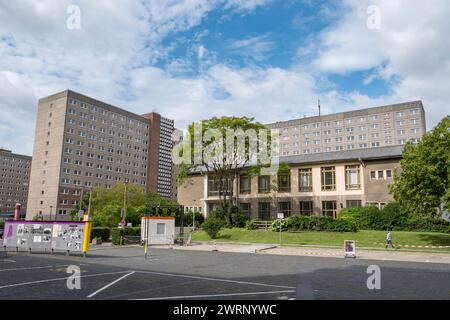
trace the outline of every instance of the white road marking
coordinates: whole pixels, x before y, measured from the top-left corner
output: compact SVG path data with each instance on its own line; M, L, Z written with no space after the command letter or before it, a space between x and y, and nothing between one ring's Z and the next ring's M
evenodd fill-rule
M151 298L133 299L130 300L158 300L179 299L185 299L206 298L220 297L235 296L256 295L276 294L281 293L294 293L297 291L293 290L285 290L283 291L278 291L256 292L237 293L221 294L202 295L184 296L173 296L163 297Z
M0 289L15 287L29 285L42 283L58 281L63 280L67 280L67 277L63 277L61 278L57 278L41 280L28 282L12 284L8 285L0 286ZM129 272L129 270L125 271L121 271L115 272L103 273L87 275L80 275L80 278L89 277L101 276L105 275L118 274L126 272Z
M116 283L129 276L135 273L135 271L133 271L119 278L105 286L89 295L87 298L91 298L102 291L108 288Z
M7 259L2 259L4 260L0 261L0 263L15 263L16 261L15 260Z
M40 269L45 269L65 267L67 267L70 265L50 265L48 266L30 267L16 268L4 269L0 269L0 272L13 271L27 270ZM86 265L84 264L78 264L81 265Z
M13 271L25 270L42 269L46 269L54 267L55 266L42 266L38 267L31 267L15 268L5 269L1 269L0 272Z
M289 286L276 285L260 283L234 280L222 279L197 276L182 275L176 274L164 273L148 271L137 271L135 272L142 273L146 273L158 275L177 277L188 278L202 280L212 281L225 282L250 285L261 286L280 288L289 289L296 289L295 287Z

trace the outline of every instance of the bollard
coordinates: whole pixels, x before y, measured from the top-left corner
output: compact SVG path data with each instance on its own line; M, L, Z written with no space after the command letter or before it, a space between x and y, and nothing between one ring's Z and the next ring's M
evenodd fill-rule
M214 246L213 251L217 252L218 251L216 241L214 241Z
M147 260L148 254L148 239L146 239L145 242L144 250L145 254L145 260Z

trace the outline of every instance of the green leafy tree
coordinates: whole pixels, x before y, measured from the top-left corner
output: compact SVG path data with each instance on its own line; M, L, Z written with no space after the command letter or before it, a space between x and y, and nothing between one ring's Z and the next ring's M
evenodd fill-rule
M415 215L423 217L437 216L440 212L439 208L442 204L445 209L450 209L450 190L449 186L450 170L450 116L446 116L432 131L424 135L423 139L418 144L414 144L410 142L405 145L401 162L401 170L395 173L394 182L390 187L390 190L403 211Z
M230 209L234 205L235 200L232 195L232 187L240 170L250 164L252 160L256 158L256 153L262 150L259 145L255 148L260 131L267 128L263 125L254 121L254 118L242 117L215 117L208 120L201 121L201 132L197 132L196 127L193 122L188 128L190 139L185 140L178 148L175 152L183 159L179 166L179 178L178 183L183 184L190 172L197 171L201 171L207 173L214 183L218 196L219 206L223 209L227 211L227 218L230 223L231 219L231 213ZM267 149L269 156L271 143L270 134L267 134ZM245 133L237 137L229 133ZM250 132L256 133L256 135L246 135ZM200 154L196 154L196 150L201 150ZM201 138L196 140L199 134ZM211 131L216 134L210 135Z

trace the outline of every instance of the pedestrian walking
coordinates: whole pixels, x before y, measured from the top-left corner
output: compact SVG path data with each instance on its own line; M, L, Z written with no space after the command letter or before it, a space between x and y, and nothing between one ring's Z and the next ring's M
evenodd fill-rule
M394 248L392 241L392 238L391 231L388 231L387 235L386 236L386 243L385 248L388 248L388 246L391 246L389 247Z

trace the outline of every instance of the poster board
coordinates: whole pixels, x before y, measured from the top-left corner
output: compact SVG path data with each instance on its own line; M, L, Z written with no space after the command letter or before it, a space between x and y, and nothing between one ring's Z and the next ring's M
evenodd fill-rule
M345 240L344 242L344 246L345 258L356 258L356 244L355 240Z
M55 222L53 226L53 233L52 240L51 249L55 250L59 250L73 252L83 252L84 233L85 229L86 223L68 222Z
M5 221L3 240L3 246L6 248L15 248L16 250L41 251L51 251L80 252L86 253L89 248L89 244L84 242L89 242L90 234L90 222L55 222L33 221Z
M46 251L51 249L51 238L53 226L53 223L47 222L13 221L15 222L6 221L4 227L3 246L8 247L13 247L19 249L23 249L27 250L31 249L42 250Z

